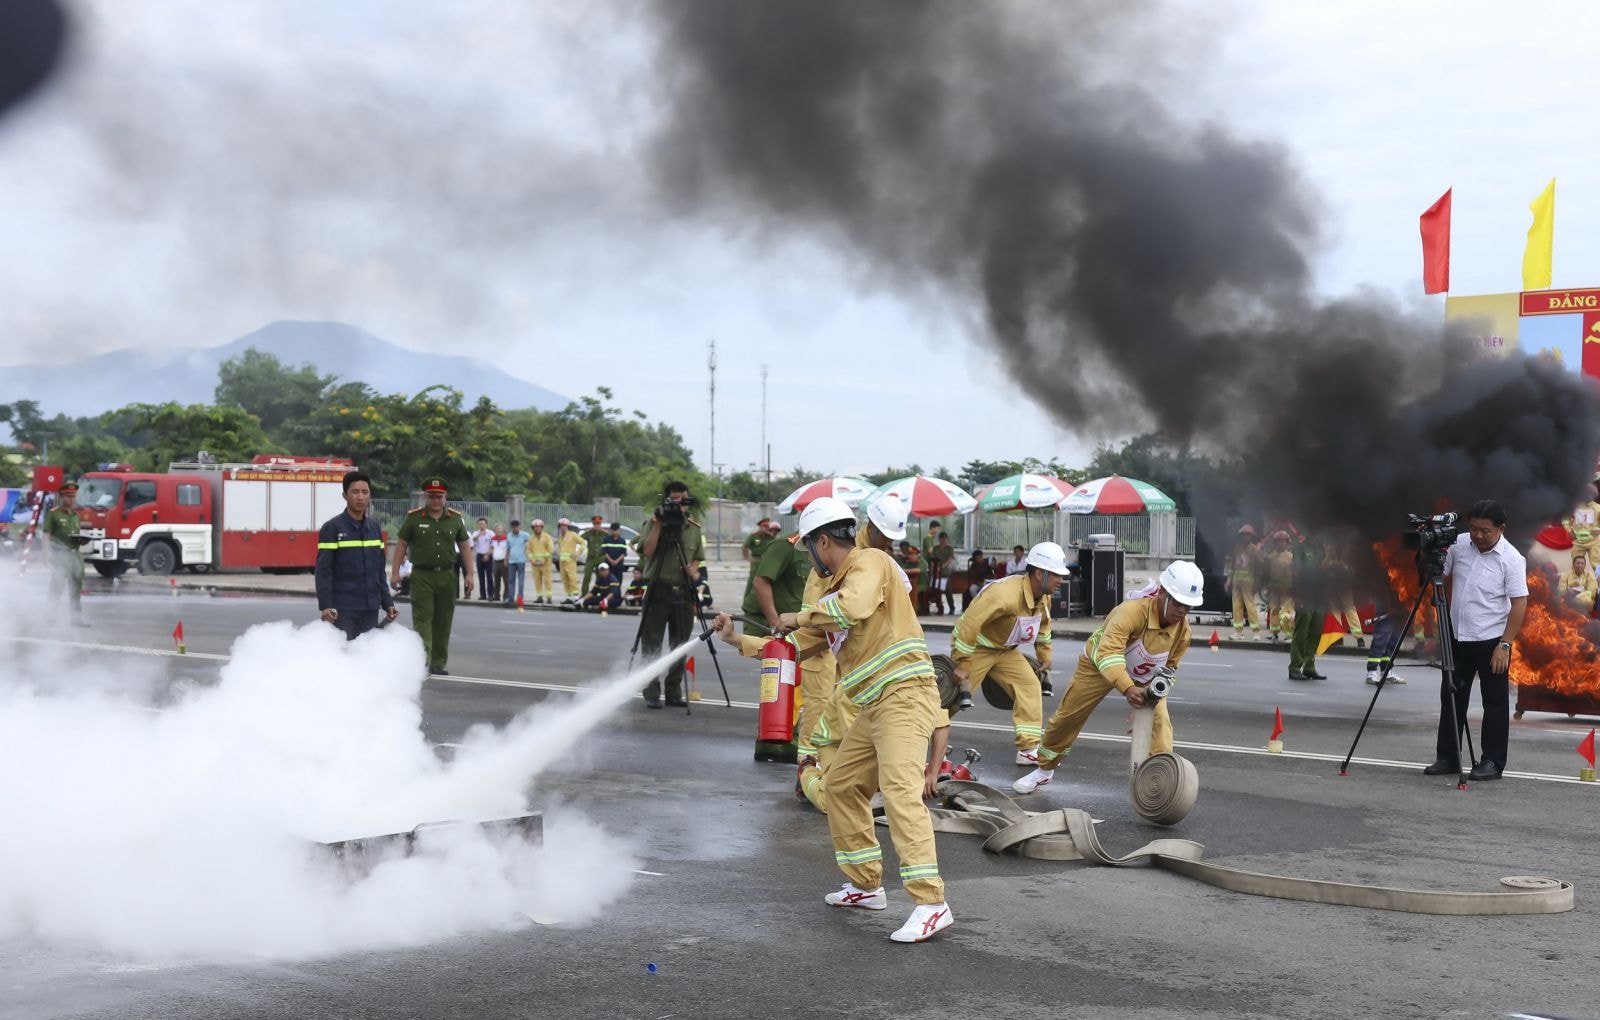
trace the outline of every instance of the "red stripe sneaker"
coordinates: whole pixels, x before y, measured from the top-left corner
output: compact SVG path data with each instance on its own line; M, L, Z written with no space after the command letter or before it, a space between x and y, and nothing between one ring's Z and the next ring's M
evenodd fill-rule
M918 904L903 926L890 935L890 939L903 943L922 942L953 925L953 916L947 904L941 903L936 905Z

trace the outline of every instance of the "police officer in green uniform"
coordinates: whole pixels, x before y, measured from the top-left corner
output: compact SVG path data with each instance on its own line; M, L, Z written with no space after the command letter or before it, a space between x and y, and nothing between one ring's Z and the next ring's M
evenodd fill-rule
M51 573L50 591L52 598L57 597L64 583L69 596L74 622L81 625L81 594L84 572L80 547L87 541L80 536L81 525L77 503L78 484L67 482L58 489L58 502L45 516L43 529L47 539Z
M591 526L583 535L585 546L585 565L581 590L587 593L591 591L591 582L599 564L603 561L601 546L606 542L606 531L603 518L598 514L591 518Z
M777 539L767 544L755 567L750 590L743 602L744 634L766 636L778 628L778 618L785 613L798 612L802 604L805 587L812 571L810 556L789 539Z
M641 528L636 547L641 554L642 572L647 586L640 632L641 648L648 659L661 654L662 635L665 630L675 648L691 636L693 607L690 600L696 598L700 566L705 556L702 527L686 514L692 503L686 483L674 480L666 485L661 505ZM688 705L683 692L683 661L676 661L669 668L666 679L666 704L679 707ZM650 680L643 693L647 708L661 708L661 682L658 676Z
M445 676L456 595L455 566L459 560L465 567L465 598L471 599L474 582L471 545L464 520L460 512L446 506L447 486L443 479L435 476L423 481L425 506L409 512L399 530L395 556L390 572L390 584L398 589L400 567L409 554L412 563L411 584L412 625L422 638L430 673Z
M770 519L763 517L757 523L756 530L746 537L741 544L742 552L745 560L749 565L744 599L748 601L752 592L752 587L758 566L765 551L774 542L775 536L769 528Z

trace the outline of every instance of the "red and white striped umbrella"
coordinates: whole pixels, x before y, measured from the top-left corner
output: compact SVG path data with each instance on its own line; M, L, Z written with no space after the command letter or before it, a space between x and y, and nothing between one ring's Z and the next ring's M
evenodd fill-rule
M1059 502L1060 509L1077 514L1130 514L1171 511L1175 509L1175 502L1160 490L1146 482L1114 475L1083 483Z
M860 504L872 489L871 483L859 478L844 476L820 479L799 487L777 505L776 512L784 515L800 512L815 499L826 496L839 499L852 508Z
M953 483L939 478L919 475L906 477L889 482L870 493L863 502L870 506L881 498L897 498L905 505L908 516L925 517L970 513L977 505L973 496Z

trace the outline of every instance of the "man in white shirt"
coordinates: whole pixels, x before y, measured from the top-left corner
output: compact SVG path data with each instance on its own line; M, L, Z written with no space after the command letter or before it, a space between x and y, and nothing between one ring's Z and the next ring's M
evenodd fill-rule
M1015 545L1012 550L1013 554L1012 558L1005 563L1005 575L1009 577L1015 575L1027 573L1026 556L1026 551L1022 545Z
M1500 778L1507 761L1509 722L1509 669L1512 645L1522 625L1528 599L1526 559L1503 537L1507 518L1504 509L1493 500L1480 500L1467 512L1467 530L1448 551L1444 567L1453 629L1454 691L1443 682L1435 762L1423 771L1427 776L1459 773L1457 724L1465 728L1473 677L1478 677L1483 715L1481 735L1482 758L1472 769L1470 779L1482 781Z
M469 538L474 554L474 560L476 565L480 600L489 600L493 587L493 574L491 548L493 533L486 518L480 517L477 522L477 529L470 534Z

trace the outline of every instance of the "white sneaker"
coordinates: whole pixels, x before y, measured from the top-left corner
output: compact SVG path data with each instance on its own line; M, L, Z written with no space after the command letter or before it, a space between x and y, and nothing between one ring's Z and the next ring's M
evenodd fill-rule
M1378 686L1380 681L1380 677L1378 673L1374 672L1368 672L1365 677L1365 684L1372 686Z
M1016 754L1015 764L1019 766L1036 766L1039 761L1038 749L1036 748L1025 750L1019 749Z
M871 891L862 890L847 881L839 891L825 895L825 902L829 905L843 907L854 907L872 910L884 910L887 906L886 891L881 887Z
M1040 787L1049 783L1053 777L1053 771L1036 768L1033 771L1015 781L1012 785L1013 792L1020 794L1030 794Z
M893 941L904 943L912 943L924 941L953 925L953 916L947 904L942 903L934 905L920 904L916 906L904 925L889 936Z

